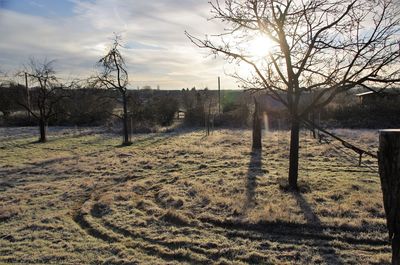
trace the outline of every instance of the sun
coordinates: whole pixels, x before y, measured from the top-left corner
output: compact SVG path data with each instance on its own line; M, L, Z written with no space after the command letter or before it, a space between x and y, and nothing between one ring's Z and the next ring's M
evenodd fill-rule
M250 56L255 58L256 59L262 59L266 57L271 50L273 46L271 39L270 39L264 35L257 35L248 42L248 48L247 46L248 51L250 54Z
M246 42L241 42L241 50L246 57L259 66L263 64L268 61L268 57L269 53L276 49L276 45L271 39L264 35L259 34L248 38ZM240 62L239 67L235 67L235 72L240 74L240 76L245 76L245 77L254 75L254 66L245 62Z

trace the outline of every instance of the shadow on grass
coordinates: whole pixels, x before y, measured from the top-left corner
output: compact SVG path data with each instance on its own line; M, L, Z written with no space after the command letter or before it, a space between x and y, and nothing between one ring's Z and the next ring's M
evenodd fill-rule
M26 171L31 171L38 168L42 168L53 164L57 164L62 163L66 161L76 159L81 156L91 156L96 155L107 152L111 152L117 148L126 148L131 147L135 148L140 147L146 147L154 145L184 133L187 131L178 131L180 132L166 133L160 133L149 135L145 135L142 139L134 140L131 145L119 145L112 148L100 149L93 152L81 153L76 154L66 157L60 157L49 159L44 160L32 163L27 162L30 164L25 166L14 168L0 169L0 176L20 173ZM103 143L109 139L108 137L98 137L100 138L93 139L80 144L84 145L99 145ZM36 146L40 146L40 144L44 144L54 142L67 137L59 137L49 140L45 143L40 143ZM35 145L39 142L35 141L29 144ZM24 143L23 145L27 146L28 143ZM15 146L11 147L15 149ZM98 146L95 148L99 148ZM68 151L72 151L72 149Z
M173 137L172 135L167 135L159 133L156 134L148 136L138 139L133 140L128 144L122 143L115 146L115 148L125 148L134 147L140 145L143 147L145 147L153 145Z
M31 141L22 143L5 143L4 145L0 145L0 150L3 149L19 148L23 148L28 146L37 144L41 144L42 143L37 140L33 140L35 141Z
M93 132L85 132L87 133L73 134L53 135L48 135L48 136L45 142L43 142L38 139L21 143L13 143L12 141L21 140L25 138L20 138L12 139L10 143L5 143L4 145L0 145L0 149L13 148L24 148L31 145L42 145L49 144L67 139L75 139L96 134ZM32 138L31 136L27 139Z
M196 131L196 129L177 129L177 130L165 132L161 132L148 134L144 134L144 137L136 138L138 139L133 139L131 140L131 144L126 145L122 143L117 145L116 148L123 148L135 146L147 147L156 144L160 143L172 138L182 135L190 133Z
M244 203L243 212L245 212L249 209L254 208L256 204L256 195L257 181L257 177L263 175L262 166L262 154L261 150L254 150L251 152L251 156L248 168L246 183L246 198Z
M316 232L322 235L324 231L324 228L322 223L318 216L314 212L309 204L301 193L294 191L292 194L304 215L305 218L308 224L313 226ZM337 254L335 248L331 246L329 241L326 247L330 251L324 251L320 248L319 251L321 256L324 260L326 264L339 265L345 263L341 259Z

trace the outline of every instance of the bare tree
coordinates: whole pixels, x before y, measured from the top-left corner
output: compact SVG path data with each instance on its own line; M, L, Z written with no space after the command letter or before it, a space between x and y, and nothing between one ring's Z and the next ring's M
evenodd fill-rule
M25 68L25 70L18 73L18 75L27 76L30 82L30 98L26 95L20 95L15 99L17 104L25 108L38 123L40 133L39 142L46 142L47 139L46 134L46 128L50 119L56 114L55 109L56 104L63 98L62 90L62 86L58 81L53 66L54 61L45 60L41 62L31 58L29 63Z
M399 82L399 32L400 6L396 0L238 0L226 0L222 2L215 0L211 3L213 18L228 24L226 31L218 35L201 39L185 32L189 39L198 47L210 49L213 54L221 54L231 61L247 64L253 71L249 77L237 73L232 74L241 81L246 89L265 90L288 108L291 120L291 131L289 173L289 185L297 190L299 150L299 137L300 123L314 110L325 106L338 94L358 86L384 88ZM265 36L270 44L266 43L266 56L255 59L245 45L257 36ZM304 98L306 94L313 95L309 101L305 102Z
M98 62L98 66L102 69L101 73L95 78L96 83L108 89L116 90L120 94L123 107L122 115L116 115L121 119L123 123L123 145L130 145L128 125L128 96L127 92L128 78L128 74L123 56L118 49L121 47L120 42L120 37L115 36L114 41L110 49L105 56L101 58Z

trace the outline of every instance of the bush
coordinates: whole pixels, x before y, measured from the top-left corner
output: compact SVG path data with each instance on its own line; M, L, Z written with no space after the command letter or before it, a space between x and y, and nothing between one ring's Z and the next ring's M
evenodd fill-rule
M184 107L186 111L185 116L185 124L192 126L203 126L205 121L205 116L204 99L205 95L204 95L199 91L192 90L190 91L182 91L183 95L182 99L183 101L183 107Z
M171 95L157 95L155 92L144 96L144 93L137 93L132 93L130 100L130 108L133 119L135 123L134 127L143 127L143 126L148 128L155 127L158 125L164 126L168 126L172 124L175 116L179 108L179 103L177 99ZM140 97L142 94L143 98Z
M251 111L248 105L248 104L243 103L241 104L235 104L229 105L229 108L224 108L224 111L216 121L216 125L219 125L233 127L245 127L250 125L251 123L251 115ZM230 111L225 111L228 109Z
M112 91L93 89L77 89L75 90L65 91L66 95L65 98L56 105L55 116L54 118L50 120L50 124L62 125L95 126L105 124L111 116L116 104L114 99L111 96Z
M17 111L19 112L14 112L11 114L5 117L2 118L4 119L0 119L0 125L5 126L33 126L37 125L37 123L36 119L32 118L29 117L26 111Z
M170 96L166 96L168 97L161 97L155 100L154 104L154 108L156 113L156 119L158 123L162 126L167 126L171 125L174 119L175 115L179 109L178 100Z
M383 100L374 104L367 104L361 105L357 104L341 106L337 106L334 108L327 108L322 115L323 119L327 121L328 126L350 128L368 128L372 129L383 128L396 128L400 127L400 109L397 102Z

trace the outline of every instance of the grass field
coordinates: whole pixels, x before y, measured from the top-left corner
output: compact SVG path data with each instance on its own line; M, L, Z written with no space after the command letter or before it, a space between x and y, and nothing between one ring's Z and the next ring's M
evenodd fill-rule
M134 137L132 146L120 147L120 136L86 130L75 134L73 130L58 130L53 132L47 144L32 143L37 139L28 130L2 129L0 133L0 263L37 264L390 264L390 247L388 243L376 159L364 158L362 167L358 167L358 156L337 143L321 144L304 131L301 136L300 185L301 193L287 192L286 181L288 162L288 132L269 132L265 134L262 153L250 152L251 132L246 130L221 130L206 138L203 131L179 131L162 134L140 135ZM340 135L374 152L377 148L377 135L375 131L335 130Z

